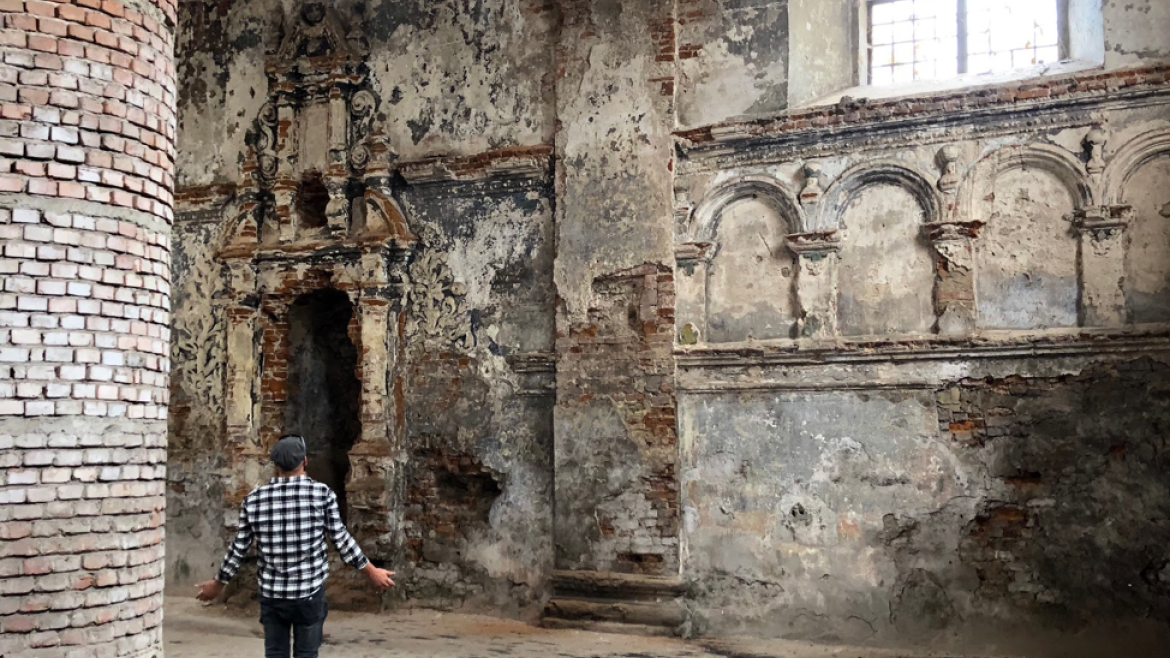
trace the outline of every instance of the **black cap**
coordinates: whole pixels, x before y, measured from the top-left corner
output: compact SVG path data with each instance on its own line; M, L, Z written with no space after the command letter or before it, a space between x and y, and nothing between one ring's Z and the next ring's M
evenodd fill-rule
M283 471L289 472L297 469L306 458L306 447L304 438L298 435L287 435L280 438L273 447L270 454L272 462Z

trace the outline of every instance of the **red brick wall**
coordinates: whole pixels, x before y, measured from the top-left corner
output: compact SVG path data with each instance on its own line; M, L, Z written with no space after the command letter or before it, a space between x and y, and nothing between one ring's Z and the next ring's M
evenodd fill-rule
M169 368L169 249L175 125L172 50L175 6L170 2L0 0L0 282L0 539L0 655L138 656L160 651L167 384Z
M558 408L567 411L601 402L619 409L629 440L637 444L642 474L626 493L636 493L642 503L628 509L590 511L600 536L595 544L614 547L609 555L592 555L593 565L561 564L560 568L580 568L654 574L677 573L680 514L673 345L675 300L673 270L661 265L647 264L595 280L596 307L590 309L588 322L571 324L569 331L558 336ZM572 495L572 483L558 475L557 496ZM594 437L583 436L576 440L590 440Z

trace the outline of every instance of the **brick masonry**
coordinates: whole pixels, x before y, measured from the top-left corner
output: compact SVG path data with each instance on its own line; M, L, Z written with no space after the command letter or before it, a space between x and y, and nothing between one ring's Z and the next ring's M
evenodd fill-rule
M170 238L175 132L173 45L175 4L166 0L127 2L92 0L57 2L2 0L0 8L0 220L0 479L0 656L161 656L164 492L170 309Z
M559 568L579 568L659 575L677 572L679 520L678 447L673 367L674 277L671 269L650 263L595 280L594 288L599 300L586 322L575 323L558 336L558 407L561 412L585 412L600 405L615 410L634 445L615 447L614 452L628 452L628 461L607 474L618 494L601 501L592 499L598 493L580 488L584 483L568 477L557 480L558 528L563 531L557 558ZM579 468L577 451L567 447L557 454L558 468ZM581 550L565 536L582 534L582 526L588 527L587 549ZM628 481L619 483L615 474L631 467ZM602 446L605 439L590 437Z

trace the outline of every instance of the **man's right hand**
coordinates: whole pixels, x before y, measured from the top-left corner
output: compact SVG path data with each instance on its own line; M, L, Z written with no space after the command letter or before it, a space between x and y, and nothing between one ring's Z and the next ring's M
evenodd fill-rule
M224 584L217 580L213 580L197 584L196 587L199 591L196 596L197 600L202 601L211 601L218 597L224 588Z
M371 563L367 563L363 570L373 585L379 589L386 589L396 586L392 578L395 574L395 572L376 567Z

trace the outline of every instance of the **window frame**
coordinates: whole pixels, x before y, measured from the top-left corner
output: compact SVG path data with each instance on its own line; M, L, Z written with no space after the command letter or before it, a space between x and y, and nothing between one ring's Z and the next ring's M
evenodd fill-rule
M858 66L857 81L863 85L873 85L872 36L872 6L893 3L901 0L858 0L858 28L859 44L857 56ZM967 27L968 21L968 0L956 0L957 58L956 67L957 77L968 76L970 53ZM1057 5L1057 20L1056 31L1059 62L1070 60L1070 36L1069 14L1070 0L1055 0ZM883 87L901 84L918 84L944 81L955 78L919 78L909 83L895 83L891 85L880 85ZM1004 74L1026 69L1026 66L1003 71Z

